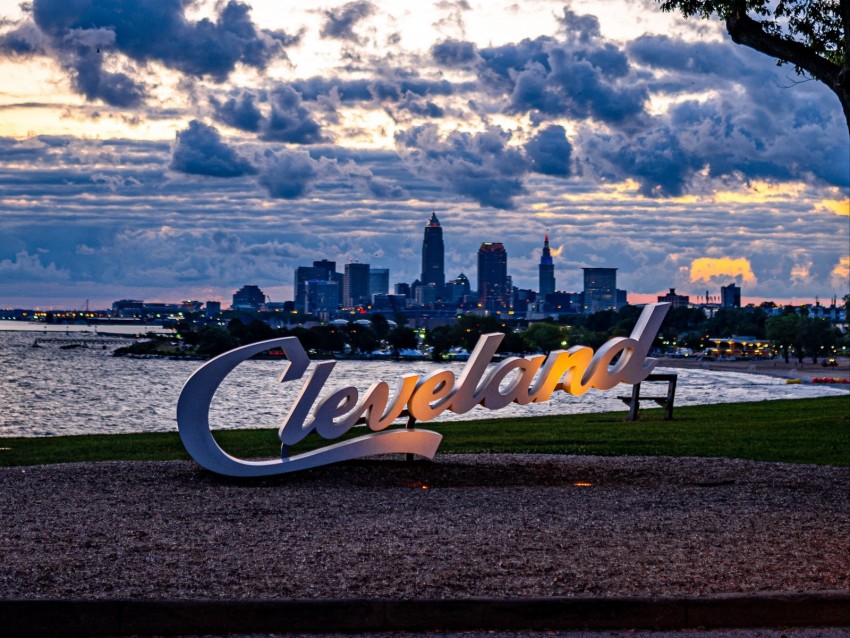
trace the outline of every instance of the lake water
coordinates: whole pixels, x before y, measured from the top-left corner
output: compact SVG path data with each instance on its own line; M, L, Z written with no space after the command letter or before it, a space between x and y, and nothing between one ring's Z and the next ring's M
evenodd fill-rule
M182 385L202 362L161 359L141 359L112 356L112 350L121 345L113 342L95 347L62 349L59 340L63 335L0 331L0 436L43 436L104 433L176 431L175 407ZM287 414L303 382L278 383L278 378L284 365L281 361L247 361L237 367L226 379L214 398L210 419L214 428L277 427ZM674 370L679 376L676 394L676 406L731 402L847 395L846 388L802 384L790 386L781 379L743 373L696 370ZM522 407L514 405L494 413L479 406L461 417L446 411L438 420L598 412L628 409L616 396L629 393L631 385L604 392L592 390L579 398L558 391L548 403ZM323 395L336 388L354 384L362 393L376 380L386 380L392 389L402 374L426 374L444 367L460 373L464 363L338 361ZM31 347L36 338L44 340L41 348ZM90 340L98 338L93 335L80 335Z

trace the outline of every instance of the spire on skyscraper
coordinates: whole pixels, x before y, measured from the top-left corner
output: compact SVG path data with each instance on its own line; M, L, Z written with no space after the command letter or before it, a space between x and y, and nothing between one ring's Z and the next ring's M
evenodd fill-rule
M549 243L549 235L548 230L545 234L544 244L541 257L540 264L543 265L552 265L553 263Z

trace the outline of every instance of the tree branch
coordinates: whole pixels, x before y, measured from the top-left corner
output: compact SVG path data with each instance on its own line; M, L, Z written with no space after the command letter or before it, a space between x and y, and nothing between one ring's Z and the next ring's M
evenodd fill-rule
M728 14L726 18L726 28L734 42L748 46L760 52L782 60L790 62L803 69L837 93L840 89L839 73L841 68L837 65L814 53L801 43L765 32L761 25L750 17L743 11L739 9ZM842 9L848 4L850 0L841 0Z

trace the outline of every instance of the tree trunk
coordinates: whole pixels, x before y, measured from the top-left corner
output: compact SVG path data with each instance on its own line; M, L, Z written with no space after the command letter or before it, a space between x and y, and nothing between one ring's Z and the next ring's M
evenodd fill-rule
M748 16L745 9L739 9L728 14L725 20L727 31L735 43L744 45L770 56L793 64L830 88L837 96L841 105L849 135L850 135L850 14L850 0L841 0L842 19L844 23L844 63L840 66L815 53L802 43L765 32L759 23Z

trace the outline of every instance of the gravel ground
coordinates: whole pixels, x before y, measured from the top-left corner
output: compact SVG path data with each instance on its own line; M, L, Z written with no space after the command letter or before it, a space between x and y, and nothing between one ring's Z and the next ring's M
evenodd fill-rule
M850 469L716 459L523 455L440 455L435 463L391 459L353 462L272 479L236 480L213 476L191 462L133 462L56 465L0 469L0 598L428 598L637 595L644 596L773 591L850 590Z

